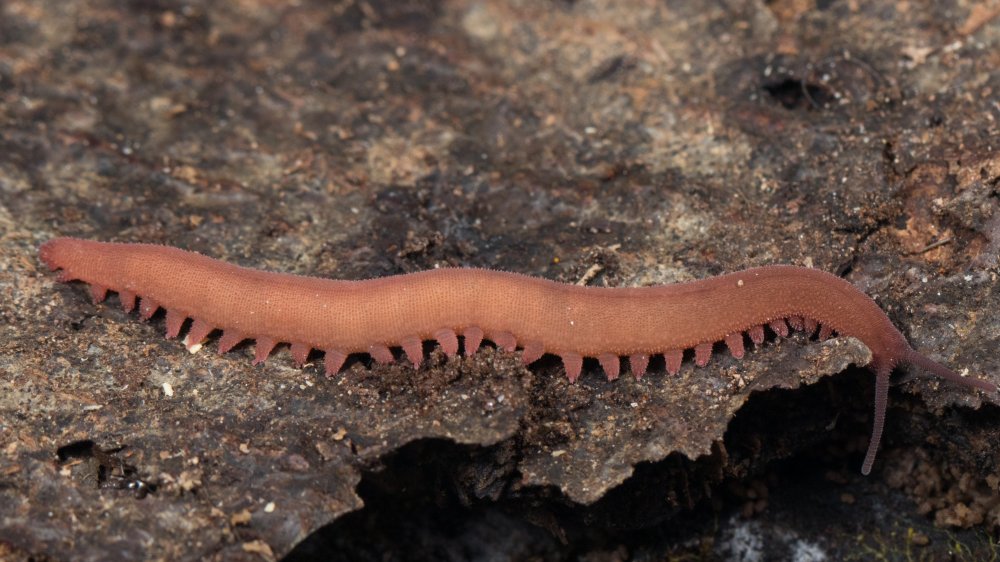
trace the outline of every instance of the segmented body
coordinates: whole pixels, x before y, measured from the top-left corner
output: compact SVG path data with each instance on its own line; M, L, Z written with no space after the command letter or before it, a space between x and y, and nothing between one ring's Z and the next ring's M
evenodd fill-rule
M766 327L784 337L792 328L825 337L834 332L857 337L873 351L870 367L877 375L876 426L864 471L870 470L881 429L889 373L898 363L915 363L941 376L995 393L996 387L987 382L963 378L914 351L876 303L849 282L819 270L781 265L760 267L687 283L642 288L600 288L569 285L512 273L478 269L448 268L362 281L341 281L248 269L175 248L154 245L106 243L64 238L49 241L40 248L41 257L52 269L62 269L61 280L89 282L94 299L101 302L109 290L117 292L126 311L137 306L145 319L164 307L168 337L177 337L187 319L193 319L184 343L197 346L215 329L222 330L218 349L223 353L245 339L256 339L255 364L264 361L278 342L289 342L295 363L304 364L312 348L324 351L326 375L338 373L349 353L369 353L380 363L395 360L391 347L401 347L414 365L421 365L424 340L436 340L448 356L457 354L461 334L466 353L474 353L485 338L509 352L521 347L526 365L547 353L559 355L572 382L580 375L584 357L596 357L610 380L620 375L620 356L628 356L630 370L638 377L644 376L651 355L663 354L670 374L679 371L685 349L693 349L697 366L708 364L714 342L724 341L734 356L743 357L745 338L760 344Z

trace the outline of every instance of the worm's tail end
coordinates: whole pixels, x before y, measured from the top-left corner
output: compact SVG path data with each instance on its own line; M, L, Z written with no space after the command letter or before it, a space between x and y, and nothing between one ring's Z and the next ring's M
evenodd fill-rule
M862 474L868 475L871 470L879 447L884 426L890 377L892 367L890 362L876 366L876 381L874 422L872 434L862 468ZM994 395L998 393L998 387L992 382L970 377L964 377L941 364L919 353L911 348L905 351L901 362L912 364L946 380Z
M971 377L964 377L941 364L927 357L912 349L908 349L903 362L909 363L930 372L935 375L942 378L971 388L978 389L990 394L996 394L999 388L994 384L990 382Z
M880 443L885 421L888 393L891 369L887 368L879 368L876 374L875 403L874 421L872 433L861 471L864 476L870 474Z

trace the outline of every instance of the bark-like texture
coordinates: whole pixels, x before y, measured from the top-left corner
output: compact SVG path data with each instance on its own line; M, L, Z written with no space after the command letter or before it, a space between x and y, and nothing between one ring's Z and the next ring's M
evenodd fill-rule
M917 376L890 390L885 465L864 481L856 475L868 429L874 380L865 372L842 369L868 356L853 340L772 342L746 358L607 383L594 364L570 387L553 359L524 370L515 358L488 351L473 359L432 356L421 370L350 363L343 377L327 382L318 368L294 369L286 352L255 369L245 357L186 353L179 343L162 339L162 318L146 326L110 306L93 306L81 288L56 284L36 259L37 244L57 235L170 244L256 267L343 279L367 278L444 266L491 267L590 285L634 286L685 280L780 261L838 272L873 296L915 347L970 373L999 373L999 255L1000 9L995 2L473 2L44 2L8 0L0 8L0 558L279 558L307 538L293 558L329 549L348 558L521 556L660 557L684 552L722 558L758 539L776 557L807 544L835 558L917 550L933 560L950 551L950 536L930 524L969 525L988 533L1000 459L997 408L965 390ZM973 532L956 538L980 555L990 545Z

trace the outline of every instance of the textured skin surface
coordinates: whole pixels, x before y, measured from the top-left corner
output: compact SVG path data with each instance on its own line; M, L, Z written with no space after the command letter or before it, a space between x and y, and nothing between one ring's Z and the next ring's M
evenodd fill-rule
M512 273L473 269L442 269L364 281L338 281L247 269L178 249L155 245L107 243L61 238L44 244L40 255L50 267L64 269L63 279L76 279L113 290L131 292L179 314L249 338L265 338L351 353L366 352L375 344L398 346L407 338L433 339L439 329L481 328L488 340L512 333L520 346L537 341L548 353L575 353L583 356L653 354L721 340L733 334L791 316L811 318L841 334L857 337L873 351L873 366L898 364L910 347L875 302L847 281L818 270L789 266L760 267L698 281L665 286L636 288L600 288L569 285Z
M295 364L304 364L311 347L327 351L326 374L337 373L347 353L366 352L383 364L394 359L388 346L401 346L417 368L422 360L421 340L438 339L449 352L455 332L466 334L468 353L474 352L483 336L510 352L519 344L529 350L522 356L527 364L548 352L560 355L571 383L581 375L582 357L597 357L609 380L618 379L621 355L638 356L631 368L641 378L649 354L665 353L668 373L677 373L684 349L695 348L695 363L701 368L710 361L713 341L725 340L736 357L742 355L742 333L747 330L755 343L761 341L765 323L779 336L788 336L787 317L794 326L819 323L821 339L833 331L860 339L872 352L870 368L877 376L873 433L861 472L870 473L883 431L890 373L899 363L914 363L939 376L989 392L998 390L992 383L962 377L913 350L874 301L847 281L819 270L790 266L765 266L687 283L643 288L601 288L570 285L517 274L479 269L446 268L364 281L338 281L248 269L175 248L141 244L106 243L59 237L41 246L40 257L51 269L63 269L60 279L90 282L92 294L99 301L108 289L141 296L140 315L149 319L160 306L167 310L167 337L176 336L186 316L195 319L199 341L210 326L224 330L218 349L223 353L246 337L257 339L256 363L264 361L276 342L290 342Z

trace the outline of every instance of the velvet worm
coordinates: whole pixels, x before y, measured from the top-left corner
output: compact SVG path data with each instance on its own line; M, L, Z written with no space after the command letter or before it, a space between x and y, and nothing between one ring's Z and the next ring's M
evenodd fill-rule
M964 377L914 350L873 300L844 279L815 269L778 265L753 268L692 282L637 288L603 288L569 285L518 274L480 269L447 268L361 281L338 281L244 268L179 249L157 245L110 243L58 237L40 246L40 258L65 281L79 280L88 283L96 303L115 290L126 312L138 307L142 318L150 318L160 308L165 309L167 337L178 337L187 319L192 320L184 341L189 348L199 344L214 330L222 330L218 345L221 354L247 338L256 340L254 364L263 362L278 343L288 342L295 364L303 365L313 348L325 352L324 368L328 377L338 373L350 353L368 353L378 362L394 361L392 347L401 347L416 368L423 360L423 340L436 340L448 357L457 354L461 334L466 354L474 353L485 338L508 352L521 347L524 364L530 364L547 352L561 357L571 383L580 375L584 356L597 358L609 380L619 378L621 356L626 356L633 375L643 377L651 355L663 354L670 375L679 371L685 349L693 349L697 366L708 364L714 343L723 340L734 357L743 358L745 337L758 344L764 340L765 328L785 337L791 328L824 338L834 333L856 337L873 352L869 367L876 377L874 428L861 472L870 473L883 431L890 372L898 365L912 364L947 380L996 394L994 383Z

